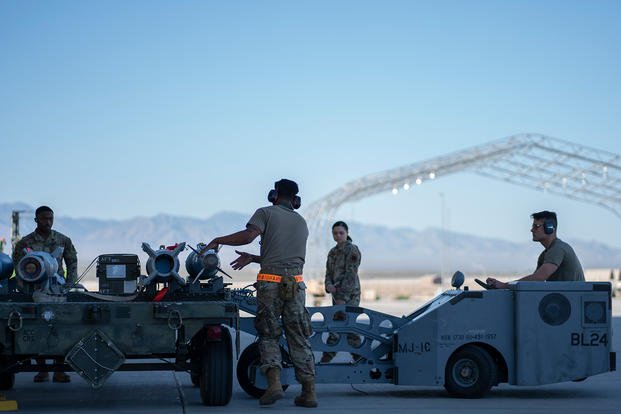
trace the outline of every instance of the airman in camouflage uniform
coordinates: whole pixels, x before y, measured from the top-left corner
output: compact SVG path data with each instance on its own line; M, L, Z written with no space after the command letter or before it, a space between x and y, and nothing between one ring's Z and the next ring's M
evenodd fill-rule
M274 205L259 208L250 219L245 230L213 239L204 249L217 248L219 244L238 246L252 242L257 236L261 236L260 256L238 251L239 257L230 264L237 270L252 262L260 263L261 269L257 278L257 298L258 304L255 325L259 338L259 347L261 358L261 371L267 376L268 388L259 401L261 405L269 405L284 397L284 392L280 378L282 365L279 341L283 327L289 348L289 354L294 365L296 378L302 385L302 393L294 399L295 405L314 408L318 405L314 389L315 363L309 340L312 330L309 315L305 307L305 297L306 287L302 279L302 274L305 258L308 229L306 222L294 209L299 207L298 186L294 181L283 179L275 183L275 188L268 194L268 200ZM282 317L282 329L279 321Z
M70 238L52 229L54 216L51 208L46 206L42 206L36 209L35 216L35 222L38 224L35 230L18 241L13 249L12 256L13 261L16 267L20 261L26 254L25 249L30 249L33 251L43 251L51 254L58 247L64 248L62 257L58 257L58 273L66 278L67 282L71 284L77 282L77 253ZM54 382L70 383L70 378L65 372L55 372L53 378ZM49 380L49 376L48 372L39 372L34 378L34 382L44 382ZM45 359L38 358L36 362L40 365L45 365ZM62 264L63 258L67 267L67 272L65 276ZM61 359L56 361L57 364L61 364L65 361Z
M333 236L338 245L331 249L328 255L326 266L325 285L326 292L332 294L332 299L333 305L340 305L344 304L348 305L357 306L360 304L360 284L358 274L358 270L361 260L361 254L357 246L352 241L348 234L348 228L346 223L339 221L332 226ZM348 333L347 338L349 345L355 348L359 347L361 343L361 338L357 335L353 333ZM326 343L330 345L336 344L339 340L339 335L335 333L330 333L327 339ZM326 363L330 362L336 354L335 352L324 352L322 356L321 362ZM337 312L334 316L334 320L345 320L346 314L342 312ZM355 361L360 358L357 354L352 354Z

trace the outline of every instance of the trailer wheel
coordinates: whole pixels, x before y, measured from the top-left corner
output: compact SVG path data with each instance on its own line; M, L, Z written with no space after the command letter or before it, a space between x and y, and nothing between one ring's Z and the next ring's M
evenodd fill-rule
M445 369L445 388L451 396L463 398L480 398L486 394L496 382L497 368L493 359L488 352L478 346L468 345L454 353L449 359Z
M220 341L214 342L206 342L203 349L203 353L201 359L201 372L199 376L199 382L201 399L204 405L213 406L220 406L228 404L231 398L232 392L232 359L231 338L228 330L222 327L222 337Z
M255 387L256 379L256 374L260 365L260 353L258 343L254 342L244 349L239 358L236 369L238 382L243 390L249 395L255 398L260 398L265 392L264 388ZM283 365L285 365L288 358L288 356L281 346L281 353L283 357ZM282 384L283 390L288 389L288 384Z
M7 390L13 388L15 380L15 373L7 369L12 365L10 360L5 357L0 357L0 390Z
M189 372L192 384L197 387L201 386L200 385L200 380L202 368L202 361L201 356L203 352L204 343L199 347L200 351L196 350L192 352L193 356L190 359L190 367Z

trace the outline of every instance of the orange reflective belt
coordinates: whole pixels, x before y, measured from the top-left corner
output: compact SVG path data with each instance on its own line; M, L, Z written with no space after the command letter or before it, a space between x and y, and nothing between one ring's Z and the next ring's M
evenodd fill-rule
M269 274L263 273L259 273L257 277L257 281L263 281L279 283L282 281L282 276L278 275ZM298 282L302 282L303 280L303 276L301 275L296 275L298 276L294 276L295 281Z

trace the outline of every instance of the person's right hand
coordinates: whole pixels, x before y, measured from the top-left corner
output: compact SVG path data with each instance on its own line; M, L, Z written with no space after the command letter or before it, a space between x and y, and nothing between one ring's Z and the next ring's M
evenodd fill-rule
M486 283L492 286L496 289L503 289L508 287L509 286L508 283L502 282L494 278L490 278L487 278Z
M331 285L326 288L326 291L331 294L335 293L337 289L336 288L335 286Z
M216 251L217 253L219 250L219 244L215 242L215 238L214 240L210 241L200 252L201 255L205 253L208 250L212 249Z

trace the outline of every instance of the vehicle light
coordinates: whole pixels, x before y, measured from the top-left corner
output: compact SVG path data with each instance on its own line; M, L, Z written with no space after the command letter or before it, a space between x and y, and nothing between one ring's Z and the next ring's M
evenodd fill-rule
M217 325L207 326L207 331L206 336L207 334L207 340L212 341L219 341L221 338L222 329L221 326Z

